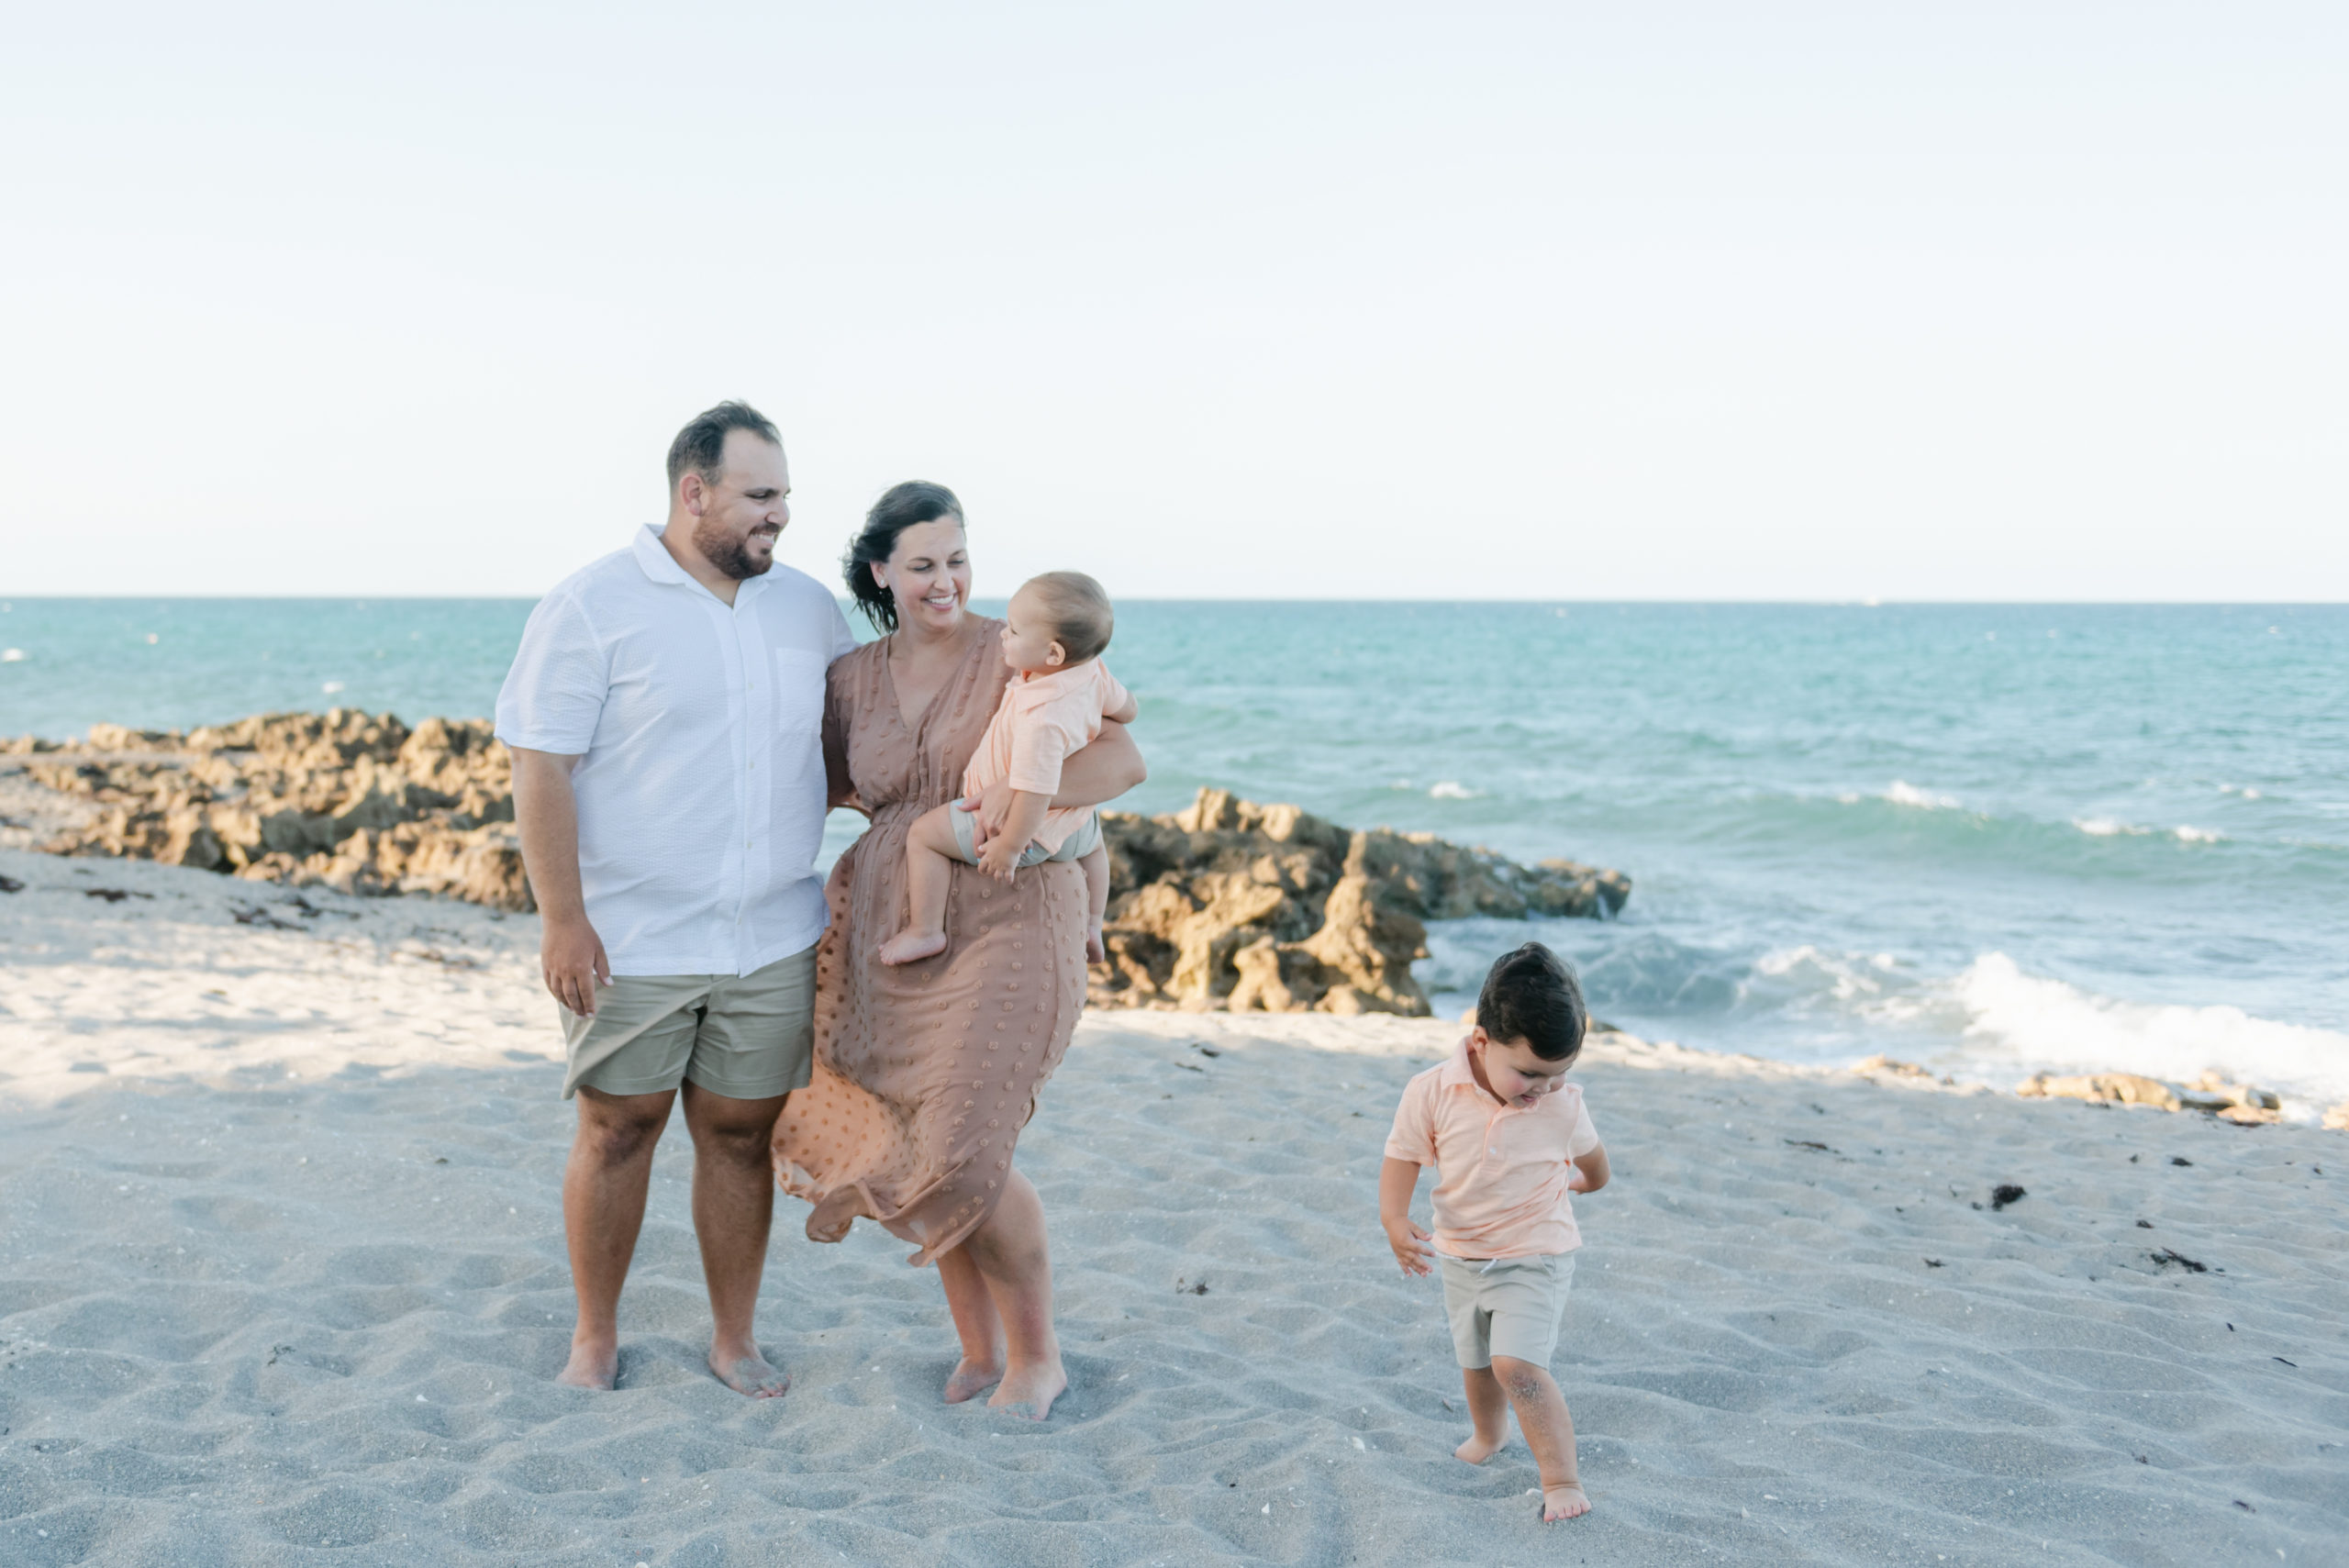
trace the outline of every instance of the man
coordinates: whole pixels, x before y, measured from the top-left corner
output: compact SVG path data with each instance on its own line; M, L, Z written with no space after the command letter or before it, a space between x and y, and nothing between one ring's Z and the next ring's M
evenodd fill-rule
M770 1136L786 1094L809 1083L816 947L828 917L814 864L828 804L821 733L826 665L855 644L830 593L800 572L773 569L773 548L788 520L789 471L775 428L752 408L729 401L695 417L668 453L668 521L561 583L533 611L497 705L496 733L512 751L517 817L527 870L543 918L542 973L561 1013L579 1121L563 1183L565 1225L579 1312L562 1384L608 1390L618 1376L617 1307L643 1216L654 1149L679 1093L696 1152L692 1206L714 1322L708 1365L724 1384L753 1398L783 1395L790 1380L760 1353L752 1324L773 1207Z

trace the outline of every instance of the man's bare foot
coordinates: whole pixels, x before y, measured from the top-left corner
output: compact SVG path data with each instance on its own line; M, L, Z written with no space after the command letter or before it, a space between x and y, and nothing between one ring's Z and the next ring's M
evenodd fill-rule
M751 1398L778 1397L786 1392L791 1382L788 1373L774 1367L753 1346L745 1352L722 1354L714 1347L708 1357L709 1368L721 1384Z
M1543 1522L1553 1522L1576 1518L1590 1511L1592 1504L1577 1483L1546 1486L1542 1488Z
M1086 938L1085 951L1088 963L1102 963L1108 961L1105 941L1101 929L1097 925L1090 929Z
M607 1343L574 1340L567 1363L555 1380L561 1385L600 1391L611 1391L616 1385L618 1356L616 1341Z
M883 965L900 965L930 957L943 951L948 944L944 931L921 932L909 929L890 939L880 946L877 956Z
M966 1356L960 1361L944 1385L943 1403L963 1403L997 1384L1002 1378L1003 1369L999 1359L979 1362Z
M1455 1457L1470 1464L1481 1464L1507 1445L1508 1435L1505 1429L1499 1435L1488 1440L1480 1436L1474 1434L1455 1449Z
M1057 1358L1051 1362L1008 1373L988 1403L990 1407L1041 1422L1048 1418L1052 1403L1068 1385L1064 1372Z

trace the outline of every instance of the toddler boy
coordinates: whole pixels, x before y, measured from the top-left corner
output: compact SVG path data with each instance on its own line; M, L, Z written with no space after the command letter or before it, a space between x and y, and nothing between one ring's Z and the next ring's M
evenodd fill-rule
M1575 1085L1564 1082L1587 1032L1587 1014L1575 978L1545 945L1530 942L1495 962L1479 993L1475 1026L1447 1062L1412 1077L1405 1088L1387 1142L1379 1189L1381 1219L1397 1262L1407 1275L1424 1276L1439 1266L1474 1432L1454 1452L1466 1462L1482 1463L1505 1444L1510 1408L1540 1470L1545 1522L1579 1517L1591 1507L1579 1484L1571 1414L1548 1371L1580 1240L1568 1194L1597 1191L1609 1180L1609 1161ZM1408 1214L1422 1165L1439 1167L1432 1196L1433 1244Z

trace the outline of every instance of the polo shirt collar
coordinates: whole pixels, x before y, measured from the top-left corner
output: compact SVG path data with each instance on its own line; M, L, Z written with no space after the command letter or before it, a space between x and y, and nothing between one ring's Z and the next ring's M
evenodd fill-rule
M1463 1036L1442 1069L1440 1083L1444 1088L1466 1088L1493 1105L1504 1104L1482 1086L1475 1079L1468 1048L1468 1037Z

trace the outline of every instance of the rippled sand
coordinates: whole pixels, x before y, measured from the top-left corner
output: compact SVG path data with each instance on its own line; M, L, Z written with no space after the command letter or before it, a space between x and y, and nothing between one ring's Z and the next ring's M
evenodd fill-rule
M1554 1370L1577 1419L1591 1517L1542 1528L1521 1447L1478 1471L1449 1457L1466 1426L1433 1283L1398 1277L1375 1222L1375 1175L1394 1094L1454 1032L1431 1021L1093 1016L1021 1147L1052 1212L1070 1391L1044 1428L935 1400L954 1351L933 1278L870 1225L836 1248L805 1242L785 1201L761 1309L761 1337L796 1380L783 1401L750 1404L710 1381L681 1129L665 1142L624 1318L623 1388L603 1396L555 1387L571 1315L556 1186L568 1133L529 920L435 901L305 898L171 868L0 852L0 1562L34 1564L1609 1562L2340 1562L2349 1530L2348 1138L1894 1086L1600 1037L1579 1071L1618 1179L1579 1208L1587 1240Z

